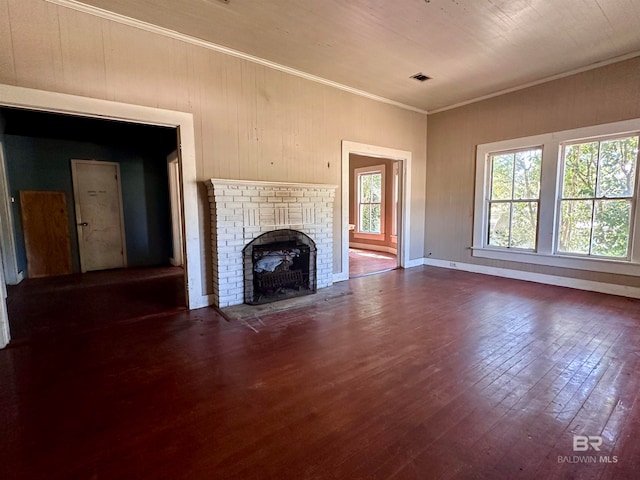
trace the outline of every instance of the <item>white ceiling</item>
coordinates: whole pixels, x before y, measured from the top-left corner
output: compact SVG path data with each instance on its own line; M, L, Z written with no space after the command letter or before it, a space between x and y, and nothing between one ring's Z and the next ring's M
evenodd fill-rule
M192 36L407 105L430 111L464 102L640 52L640 0L249 0L178 0L81 0L86 4ZM408 77L420 71L433 78L422 84Z

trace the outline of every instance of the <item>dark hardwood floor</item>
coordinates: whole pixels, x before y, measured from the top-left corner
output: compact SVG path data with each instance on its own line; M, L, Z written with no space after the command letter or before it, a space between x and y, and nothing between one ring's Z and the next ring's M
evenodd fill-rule
M185 309L184 269L177 267L152 267L109 270L44 278L28 279L15 286L8 286L8 299L7 304L12 336L14 343L39 338L107 327L116 323Z
M226 322L210 308L144 319L61 336L44 337L0 351L0 474L3 479L476 479L640 479L640 302L630 299L430 267L419 267L353 279L335 287L352 293L318 305L261 318L257 333L240 322ZM573 452L573 435L602 436L600 451Z
M349 248L349 274L350 278L376 273L397 268L397 259L396 255L384 252L363 249Z

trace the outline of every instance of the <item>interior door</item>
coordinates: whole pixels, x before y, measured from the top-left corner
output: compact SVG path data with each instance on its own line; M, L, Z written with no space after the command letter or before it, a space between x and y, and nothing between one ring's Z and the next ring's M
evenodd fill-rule
M126 250L119 165L118 163L86 160L71 160L75 200L75 205L81 268L82 272L126 267Z
M69 233L69 224L65 192L52 191L29 191L21 190L20 195L20 202L28 275L31 278L71 274L72 270Z

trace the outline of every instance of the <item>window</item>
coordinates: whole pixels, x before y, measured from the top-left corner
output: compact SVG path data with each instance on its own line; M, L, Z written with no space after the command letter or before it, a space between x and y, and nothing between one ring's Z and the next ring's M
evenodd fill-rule
M565 144L563 148L563 172L558 243L558 252L617 258L628 258L634 200L636 169L638 153L638 136L627 136L620 138L591 141L583 143Z
M357 203L356 207L357 211L356 234L364 234L368 238L384 239L383 218L384 220L384 175L385 165L381 165L373 167L365 167L354 170L355 175L357 198Z
M479 145L476 158L476 187L472 255L485 258L640 276L640 213L636 207L639 186L637 178L640 129L640 119L625 121Z
M512 152L492 154L489 158L491 173L490 195L488 199L488 235L487 244L491 246L532 250L536 249L536 242L542 149L538 148Z

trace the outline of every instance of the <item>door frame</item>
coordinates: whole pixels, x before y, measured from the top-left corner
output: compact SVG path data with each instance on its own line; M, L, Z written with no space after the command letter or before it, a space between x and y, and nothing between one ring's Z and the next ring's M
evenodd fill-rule
M71 159L72 181L74 196L75 218L78 240L78 246L80 261L81 273L87 273L86 262L86 250L84 246L81 212L79 200L79 194L77 172L77 164L97 165L101 166L106 165L113 165L116 169L116 175L117 191L119 206L120 232L123 260L123 268L128 267L126 243L126 235L124 221L123 204L121 183L120 166L118 162L75 159Z
M0 260L2 260L2 267L6 284L11 285L18 285L24 278L24 273L18 271L15 239L12 212L10 191L8 183L5 151L3 140L0 136L0 219L4 228L0 229Z
M200 219L196 159L195 134L193 117L191 113L156 108L46 91L0 84L0 106L73 115L78 116L177 128L178 132L178 146L183 198L183 209L182 213L184 237L183 250L185 254L184 264L187 305L189 309L201 308L210 305L210 295L204 293L204 275L201 258L202 237L205 233ZM6 213L0 208L0 217L6 225Z
M404 268L411 266L409 258L410 246L409 242L410 224L411 174L412 152L385 147L343 140L341 161L342 167L342 180L341 185L342 195L341 242L342 246L341 253L341 264L342 268L340 274L334 274L334 281L345 281L349 279L349 193L350 189L349 174L350 154L356 154L370 157L388 159L402 162L402 166L399 170L400 177L399 181L400 187L398 221L399 221L397 245L397 252L398 266Z
M182 208L181 209L182 201L180 187L180 173L179 160L177 151L173 151L167 157L167 161L169 188L170 204L172 222L172 256L169 262L174 266L183 266L183 240L184 236L182 228L183 224L181 216Z
M10 341L10 333L7 308L7 293L4 275L4 270L2 256L0 256L0 349L6 347ZM4 225L0 217L0 228L3 228Z

